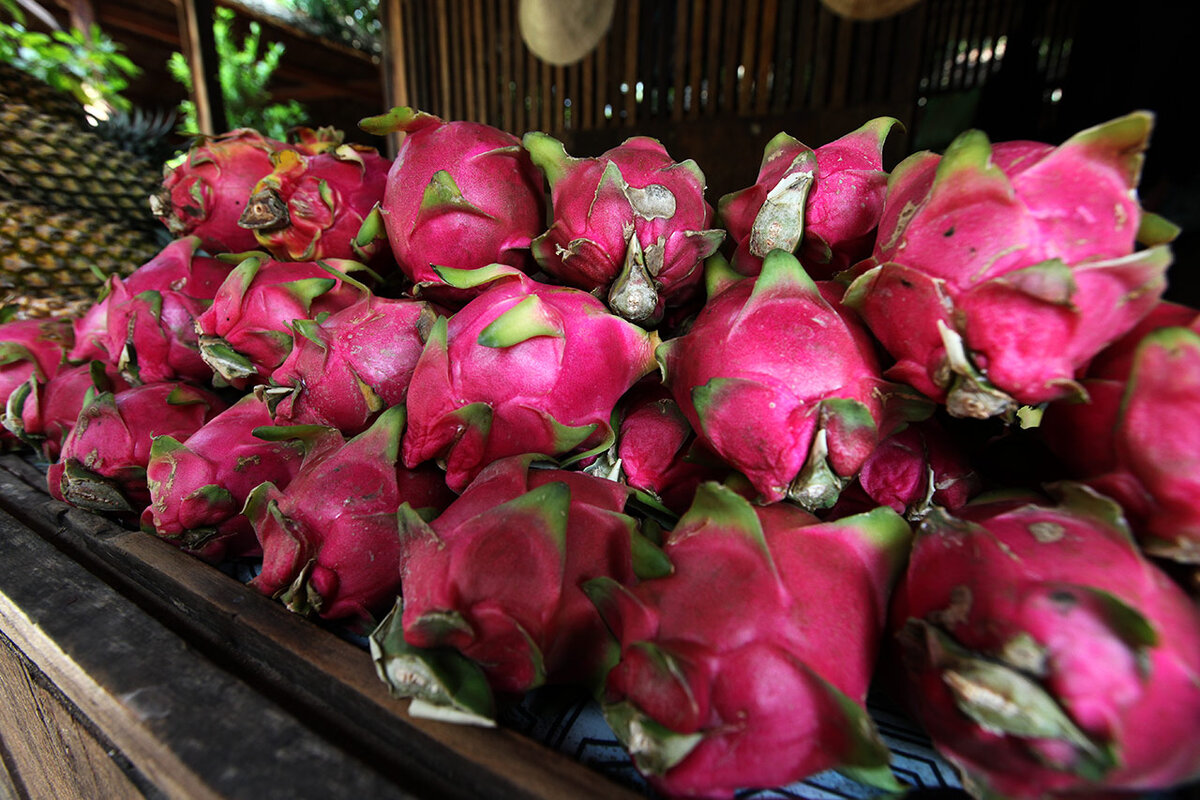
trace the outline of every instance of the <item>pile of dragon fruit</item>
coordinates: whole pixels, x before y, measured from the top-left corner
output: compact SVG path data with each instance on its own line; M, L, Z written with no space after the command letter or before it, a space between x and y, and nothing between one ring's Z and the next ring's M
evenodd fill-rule
M781 786L831 768L886 791L903 790L864 702L870 686L901 699L977 798L1065 798L1176 787L1200 778L1200 611L1194 598L1200 539L1200 313L1162 300L1176 226L1142 208L1136 191L1154 118L1140 111L1078 133L1058 146L964 132L941 154L916 152L885 173L882 148L895 120L882 118L814 149L783 133L768 143L755 184L708 204L701 168L638 136L596 157L577 157L544 132L518 138L494 128L400 108L361 123L370 134L404 134L394 162L330 129L301 130L286 144L244 129L196 141L149 203L176 239L154 259L108 287L83 319L7 322L0 329L0 388L10 440L28 443L47 461L51 495L158 536L208 562L262 558L252 586L296 612L366 627L379 675L414 713L487 725L499 705L545 683L586 686L651 786L667 797L732 797L740 788ZM999 447L1025 454L1028 476L984 468Z

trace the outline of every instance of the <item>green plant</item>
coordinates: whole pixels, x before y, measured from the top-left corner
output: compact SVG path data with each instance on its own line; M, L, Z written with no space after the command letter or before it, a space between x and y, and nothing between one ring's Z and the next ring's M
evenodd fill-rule
M286 0L285 5L309 17L331 38L339 39L359 49L370 50L378 48L382 30L380 15L380 0Z
M219 81L222 89L227 129L250 127L274 138L284 138L288 129L304 122L306 111L299 101L273 102L267 86L285 50L283 43L270 43L260 55L261 27L257 21L250 21L248 34L237 43L233 29L235 14L230 8L218 7L215 11L213 26L219 65ZM168 69L172 77L192 91L192 78L187 62L181 52L172 53L168 63ZM181 131L192 134L199 130L194 104L186 99L180 104Z
M0 59L73 96L84 106L106 105L111 108L128 110L131 104L120 94L128 85L128 79L140 74L141 70L122 53L122 47L93 24L89 31L53 29L48 33L27 29L25 14L13 0L3 0L0 7L10 19L0 21ZM56 26L54 19L44 12L38 15Z

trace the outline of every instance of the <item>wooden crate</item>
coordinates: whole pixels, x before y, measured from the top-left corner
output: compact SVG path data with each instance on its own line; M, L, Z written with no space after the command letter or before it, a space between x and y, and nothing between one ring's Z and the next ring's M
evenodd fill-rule
M464 727L408 717L405 702L391 698L363 650L154 537L131 531L47 497L44 474L17 456L0 457L0 767L0 798L117 798L165 795L174 798L534 798L634 798L635 793L513 730Z

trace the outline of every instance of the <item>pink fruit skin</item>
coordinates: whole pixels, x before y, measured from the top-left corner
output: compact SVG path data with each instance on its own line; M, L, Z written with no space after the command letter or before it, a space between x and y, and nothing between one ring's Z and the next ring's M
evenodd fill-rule
M1200 316L1193 310L1164 303L1154 315L1096 359L1082 383L1090 398L1087 403L1054 402L1046 409L1042 425L1046 442L1075 477L1121 503L1143 547L1153 554L1189 563L1200 563L1200 430L1194 423L1200 416Z
M145 470L148 463L153 437L165 434L180 439L186 438L227 406L219 397L201 388L177 382L162 382L132 387L116 393L101 393L82 408L76 424L63 441L59 460L48 471L49 492L56 498L92 510L141 512L149 502ZM121 497L106 495L94 503L89 481L111 486ZM77 482L75 472L84 471Z
M718 212L736 246L733 267L743 274L755 275L761 270L762 254L752 252L751 235L755 222L771 191L785 179L805 169L813 171L815 178L803 209L803 235L795 252L813 278L827 279L870 255L874 242L874 233L882 214L888 176L883 169L883 144L890 130L897 121L891 118L878 118L836 140L812 149L785 134L779 135L767 145L757 180L753 186L722 198ZM796 159L806 153L813 154L808 164L797 164Z
M274 424L266 404L249 394L182 440L160 437L153 444L146 472L150 501L141 518L142 527L206 560L217 561L226 558L260 554L259 546L250 521L240 512L251 490L267 480L283 490L300 466L303 449L298 441L266 441L252 435L255 429Z
M659 498L667 508L679 514L687 509L698 486L706 480L719 480L728 470L716 456L696 442L695 433L668 390L657 381L636 386L623 401L624 412L618 434L618 455L626 483L631 487L649 492Z
M241 262L218 289L211 306L196 318L196 329L201 339L202 353L206 347L205 337L221 340L245 361L243 372L227 375L228 382L238 388L266 381L287 357L291 348L291 322L298 319L312 319L322 313L340 310L360 299L366 291L363 287L348 282L316 262L281 262L255 255ZM342 262L322 262L338 268ZM205 358L214 366L214 359Z
M75 425L88 391L96 388L91 364L84 364L62 369L48 381L35 383L30 396L26 398L19 412L24 435L40 440L39 446L43 456L50 462L58 461L63 439ZM104 372L109 391L119 392L129 388L128 384L111 365Z
M766 260L761 275L738 281L711 298L686 335L666 342L657 352L668 388L703 442L735 468L744 473L767 503L782 500L806 463L819 430L825 430L830 467L841 479L853 478L875 446L882 409L878 368L872 345L851 312L841 309L835 284L813 284L792 255L776 249ZM816 506L827 507L837 497L834 493Z
M267 482L253 490L245 508L263 552L263 570L250 584L267 596L279 597L293 610L303 614L313 612L326 619L365 618L393 601L400 587L401 544L396 511L405 501L415 508L443 508L452 498L437 469L407 470L396 463L404 416L402 407L396 406L380 417L370 429L348 441L332 428L311 443L300 469L284 491Z
M970 504L953 516L938 515L925 519L892 609L893 629L902 631L910 697L914 709L942 753L966 770L978 790L1013 798L1093 797L1116 791L1141 791L1185 782L1200 776L1200 613L1179 587L1137 551L1115 505L1085 489L1069 487L1059 507L1015 501ZM1101 748L1111 748L1115 761L1108 772L1091 778L1073 773L1071 767L1084 751L1063 737L1004 734L1004 727L979 725L959 709L947 675L970 674L959 661L934 656L922 631L940 631L970 659L982 657L990 664L1017 662L1017 666L1052 697L1079 730ZM1015 657L1017 641L1024 658Z
M11 321L0 325L0 401L6 404L11 394L32 378L40 383L52 378L66 362L67 354L73 345L73 327L69 322L58 320L31 320ZM16 441L16 437L6 429L0 431L0 444Z
M281 366L272 373L270 394L281 397L272 409L278 424L314 424L335 427L348 436L365 430L384 408L403 403L415 368L434 320L440 314L437 308L425 302L369 296L327 317L323 322L297 322L293 348Z
M481 666L491 687L500 692L522 692L541 684L593 680L602 667L608 638L597 612L580 587L584 581L604 574L625 585L634 581L631 529L637 524L622 512L629 490L617 483L578 472L530 468L531 457L516 456L494 462L428 527L412 519L405 537L402 580L404 638L410 645L423 648L452 647ZM436 622L452 614L466 623L452 630Z
M1026 141L991 145L979 130L958 137L942 158L928 152L912 155L893 170L873 256L855 267L858 277L846 297L897 362L886 374L948 405L953 415L985 417L1077 393L1076 374L1103 347L1133 327L1159 301L1171 255L1165 244L1134 253L1141 214L1135 191L1152 119L1141 111L1077 134L1059 147ZM972 386L957 384L956 377L977 381L948 359L947 342L938 325L960 338L973 368L1002 395L984 405Z
M352 244L368 214L383 198L387 178L392 162L370 147L345 144L311 155L286 150L275 154L275 169L254 187L253 195L270 190L287 211L283 226L256 229L256 241L276 258L289 261L312 261L329 258L356 259L376 266L391 259L387 247L372 243L364 250L358 250ZM241 224L248 228L244 215Z
M201 244L197 237L184 237L169 244L156 256L123 279L113 277L105 296L92 306L85 315L74 323L75 345L68 356L71 361L78 363L95 359L115 364L120 354L120 349L110 357L108 341L110 337L108 319L112 280L120 280L127 297L133 297L148 291L181 293L191 298L210 301L232 268L230 264L214 258L195 255ZM114 326L121 330L126 330L121 326Z
M541 268L563 282L588 291L608 288L618 277L626 261L631 232L636 237L648 263L656 258L660 266L649 269L665 301L674 303L695 292L702 276L701 263L713 252L723 237L712 229L715 213L704 199L705 179L694 161L675 162L659 141L648 137L633 137L595 158L570 159L557 141L541 133L526 135L525 146L548 177L552 194L553 220L551 228L533 242L533 251ZM639 190L648 190L646 199L639 198Z
M522 268L528 266L530 241L544 226L545 204L541 177L516 137L490 126L472 122L448 122L414 109L399 108L379 119L386 121L382 130L407 133L389 172L381 210L392 251L401 270L423 289L428 285L446 288L433 266L473 269L496 263ZM444 291L441 297L466 299L472 292Z
M459 492L489 463L505 456L533 453L556 457L600 444L611 436L610 418L614 407L626 390L653 368L654 336L608 313L601 302L582 290L538 284L519 273L499 280L444 323L438 320L415 369L408 393L409 428L404 441L404 461L411 468L431 458L444 459L449 487ZM497 327L504 328L512 321L519 340L507 346L490 338ZM528 331L521 318L526 311L538 318Z
M671 797L731 797L738 789L782 785L851 761L855 750L875 749L873 756L886 764L886 749L863 744L873 738L863 706L883 628L892 584L902 568L911 534L903 520L887 509L826 524L788 503L759 508L712 482L701 487L695 503L665 540L664 549L674 568L670 576L648 580L624 592L595 582L586 587L619 641L622 658L609 675L603 700L606 714L622 736L620 709L629 707L678 736L700 734L700 739L679 762L665 769L644 758L653 750L643 742L629 741L635 761L658 790ZM656 735L648 725L640 726L652 740Z
M211 253L237 253L255 249L258 245L253 232L240 227L237 223L257 182L272 171L271 153L288 147L284 143L265 137L252 129L239 129L214 137L203 137L192 146L183 163L166 172L162 191L151 199L152 210L176 237L194 235L200 238L202 247Z

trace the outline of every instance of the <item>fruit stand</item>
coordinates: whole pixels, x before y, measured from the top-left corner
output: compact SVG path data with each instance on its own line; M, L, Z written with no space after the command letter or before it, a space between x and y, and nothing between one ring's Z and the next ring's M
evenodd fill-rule
M1178 100L1088 82L1109 74L1107 30L1075 0L981 4L971 0L564 1L382 0L380 40L338 45L268 2L224 2L217 19L287 42L280 96L355 117L350 131L321 118L279 133L223 124L211 3L62 2L53 14L28 0L43 25L98 23L182 47L190 73L190 121L205 132L170 150L169 120L115 115L106 122L7 63L0 67L0 800L43 797L951 798L1050 800L1097 796L1187 798L1200 777L1200 313L1194 308L1195 168L1166 169L1179 152ZM1139 66L1150 77L1166 63L1160 52ZM354 111L375 91L383 107Z

